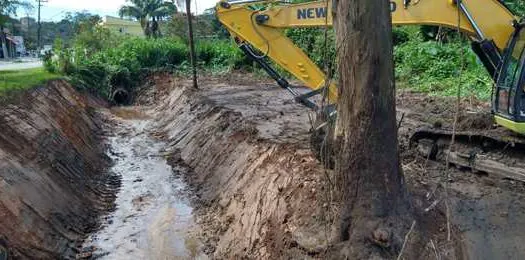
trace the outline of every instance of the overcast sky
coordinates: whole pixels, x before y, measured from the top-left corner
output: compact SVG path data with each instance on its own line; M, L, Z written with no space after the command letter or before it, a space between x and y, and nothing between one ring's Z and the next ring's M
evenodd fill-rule
M92 13L98 14L102 16L107 15L118 16L118 10L122 5L126 4L126 0L49 0L44 5L42 9L42 21L57 21L61 20L66 12L76 12L85 10ZM195 12L195 4L198 8L197 12L201 14L203 10L213 7L219 0L192 0L192 12ZM36 18L36 7L34 12L29 14L23 10L18 10L18 15L19 17L28 15Z

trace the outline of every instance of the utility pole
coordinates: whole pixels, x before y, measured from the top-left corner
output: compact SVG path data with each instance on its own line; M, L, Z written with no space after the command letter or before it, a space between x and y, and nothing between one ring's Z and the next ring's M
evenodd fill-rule
M37 0L38 2L38 18L37 39L37 50L40 51L41 47L41 11L42 3L46 3L48 1L46 0Z
M193 76L193 86L196 90L198 88L197 79L197 78L196 57L194 43L193 32L193 28L191 14L191 0L186 0L186 10L188 22L188 28L190 51L191 60Z

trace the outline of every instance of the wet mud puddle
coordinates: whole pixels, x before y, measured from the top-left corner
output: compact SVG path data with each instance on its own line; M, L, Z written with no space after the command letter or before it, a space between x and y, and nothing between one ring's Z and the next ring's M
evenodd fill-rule
M192 233L194 227L192 209L185 193L185 184L178 176L177 171L182 171L182 168L172 168L167 162L162 153L165 143L152 137L147 130L148 119L115 119L119 123L116 127L114 136L110 137L108 141L109 147L108 155L113 159L114 164L111 169L115 173L121 176L122 181L115 203L116 207L114 211L103 218L101 229L90 236L83 247L89 250L89 257L96 259L204 259L199 254L200 245L198 240Z

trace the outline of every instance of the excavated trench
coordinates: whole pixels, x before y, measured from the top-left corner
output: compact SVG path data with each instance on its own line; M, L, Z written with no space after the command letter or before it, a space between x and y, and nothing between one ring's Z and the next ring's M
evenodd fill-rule
M64 81L56 80L44 86L14 97L0 108L0 244L3 249L1 255L16 259L47 259L74 258L78 252L86 235L98 228L98 216L111 209L115 198L114 191L120 186L120 178L106 170L111 161L105 154L105 148L103 137L107 128L103 117L99 115L96 108L104 106L103 102L78 93Z
M121 184L115 203L117 207L115 211L103 218L101 229L90 235L84 246L85 256L101 259L193 259L201 258L199 241L191 231L194 225L192 213L193 209L190 204L185 183L180 178L185 169L180 167L168 165L164 150L166 143L151 136L150 119L138 107L112 109L113 120L115 125L113 133L108 138L108 151L114 163L109 171L122 177Z
M108 108L104 102L76 92L68 83L58 80L14 98L0 110L0 174L0 259L174 259L205 259L201 252L202 245L195 235L193 209L189 202L188 190L181 177L187 169L169 164L166 159L165 142L151 135L151 118L140 108Z
M201 78L201 89L193 90L189 81L167 75L152 76L135 98L135 107L108 108L104 102L79 93L63 81L55 81L15 98L0 109L0 192L0 260L8 256L14 259L233 259L239 258L276 259L286 258L317 259L330 258L330 251L342 249L329 243L332 224L337 216L338 202L330 191L332 172L324 170L314 157L309 146L309 121L308 110L296 104L270 82L262 82L243 75L234 74L223 78ZM417 156L408 146L409 134L418 126L430 124L438 118L447 124L450 116L439 109L448 104L407 93L400 93L397 104L404 115L400 130L400 146L402 165L416 209L422 209L417 223L428 232L429 241L414 241L407 243L418 245L411 258L467 259L524 258L525 249L521 242L525 237L525 184L508 180L501 180L450 169L449 205L451 209L452 241L447 241L442 167Z

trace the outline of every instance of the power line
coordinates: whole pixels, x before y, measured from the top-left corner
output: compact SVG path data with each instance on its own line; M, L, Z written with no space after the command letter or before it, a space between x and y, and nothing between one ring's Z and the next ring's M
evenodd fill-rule
M50 19L54 18L59 15L63 14L67 12L66 10L63 10L47 18L47 20L52 20Z

